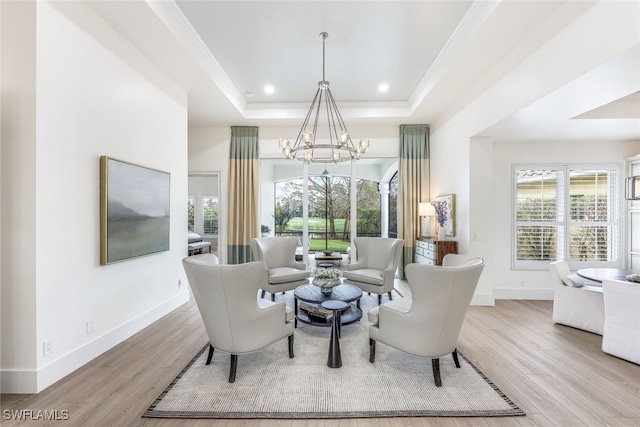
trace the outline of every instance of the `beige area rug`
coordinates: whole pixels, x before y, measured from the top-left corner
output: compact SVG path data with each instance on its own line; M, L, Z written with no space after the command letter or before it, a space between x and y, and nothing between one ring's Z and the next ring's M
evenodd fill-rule
M430 359L412 356L378 342L375 364L369 363L368 324L365 313L360 323L343 326L340 342L343 366L337 369L327 368L330 328L312 326L299 323L295 332L294 351L296 357L289 359L286 338L258 352L239 356L235 384L228 383L230 354L216 351L211 364L205 366L208 344L194 358L142 416L152 418L237 418L252 419L271 418L294 419L331 418L403 417L519 416L525 414L462 355L460 359L461 368L456 368L451 355L440 359L442 388L434 385ZM378 297L365 295L362 300L364 311L373 307ZM293 295L286 294L287 304Z

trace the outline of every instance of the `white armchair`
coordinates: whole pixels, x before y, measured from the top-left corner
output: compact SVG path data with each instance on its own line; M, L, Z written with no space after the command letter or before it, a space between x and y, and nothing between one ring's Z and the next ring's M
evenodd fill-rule
M390 299L392 299L391 292L393 290L395 277L400 260L404 241L400 239L388 238L364 237L355 237L354 244L356 253L357 261L351 264L347 264L346 269L343 273L346 282L354 285L366 292L374 293L378 295L379 305L383 294L388 293Z
M603 280L604 314L605 312L602 345L602 351L640 365L640 284L617 280L610 280Z
M263 297L265 291L270 292L272 301L275 301L275 293L292 290L301 285L307 284L310 272L306 270L306 265L295 260L296 249L298 246L298 238L294 237L263 237L261 238L253 238L250 243L253 256L256 260L261 261L268 271L268 275L265 276L261 286Z
M257 293L262 278L266 273L264 266L261 262L255 262L233 265L220 265L213 254L191 256L183 259L183 265L206 329L209 340L209 351L206 364L210 364L215 349L230 353L231 357L229 383L235 382L237 363L237 355L254 352L286 337L288 341L290 358L294 357L293 348L294 325L292 309L287 309L284 302L275 303L267 300L257 299Z
M373 324L369 326L370 346L370 362L375 363L376 341L381 342L413 355L431 358L434 381L439 388L442 384L440 373L439 358L452 353L456 367L460 367L456 349L460 332L481 273L484 267L484 261L480 258L475 258L462 266L451 267L416 264L408 264L404 269L411 292L411 297L407 296L378 306L368 313L368 320Z
M580 329L602 335L604 324L604 312L603 291L602 287L586 284L580 287L568 286L565 282L571 284L572 275L566 261L561 260L550 263L550 273L554 292L553 315L553 322Z

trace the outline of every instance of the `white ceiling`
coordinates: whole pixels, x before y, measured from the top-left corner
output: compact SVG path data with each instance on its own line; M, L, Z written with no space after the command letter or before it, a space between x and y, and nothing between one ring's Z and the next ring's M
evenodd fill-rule
M300 126L322 76L322 41L318 33L327 31L325 76L347 124L366 124L437 123L449 118L508 71L507 65L520 61L559 31L549 32L549 22L570 21L592 6L590 2L530 1L203 1L170 0L166 1L87 2L141 51L189 92L189 120L191 125L254 125ZM608 61L602 65L482 132L489 136L519 140L546 139L574 139L584 136L614 139L640 139L640 96L628 96L640 90L640 49L635 49ZM622 93L599 83L604 79L634 79L635 88ZM389 91L382 93L377 90L380 83L389 84ZM274 87L274 93L266 94L263 88L268 84Z

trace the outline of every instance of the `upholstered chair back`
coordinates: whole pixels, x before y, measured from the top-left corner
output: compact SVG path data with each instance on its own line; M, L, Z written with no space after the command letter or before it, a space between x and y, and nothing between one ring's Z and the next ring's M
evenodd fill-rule
M402 250L403 240L391 238L365 237L355 237L354 241L357 257L357 262L362 268L366 268L378 270L384 270L395 267L399 265Z
M466 256L468 255L456 254L452 253L445 255L442 262L442 266L451 267L468 266L477 264L481 259L481 258Z
M571 273L568 263L563 259L549 263L550 276L554 292L554 299L552 316L553 322L577 328L602 335L604 326L604 306L602 286L593 282L585 281Z
M293 326L286 323L284 305L280 314L276 313L278 322L266 322L264 311L259 308L257 298L259 286L267 272L262 262L255 262L233 265L224 265L209 263L197 255L183 259L183 265L206 329L211 344L214 348L234 354L246 353L258 350L283 337L291 334Z
M556 288L564 286L562 278L571 275L571 272L567 262L564 260L559 260L550 263L550 273L553 287Z
M457 267L439 267L417 264L406 265L405 272L411 292L412 304L405 321L401 325L397 325L397 339L401 341L401 347L404 351L417 355L434 358L440 357L453 352L456 348L460 332L485 262L480 258L476 258L470 265ZM384 311L380 311L380 324L381 328L385 327ZM383 341L393 346L395 343L389 342L388 334Z
M267 269L271 269L281 267L291 267L295 262L295 254L298 244L298 237L262 237L251 239L250 243L253 255L256 260L263 262Z

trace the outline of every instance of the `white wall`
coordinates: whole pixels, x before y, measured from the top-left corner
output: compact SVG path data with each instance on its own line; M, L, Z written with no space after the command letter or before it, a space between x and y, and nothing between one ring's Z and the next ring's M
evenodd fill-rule
M187 301L190 295L184 285L180 290L177 282L187 283L180 261L186 254L187 130L187 94L153 66L84 4L78 2L58 3L38 2L22 8L23 15L15 28L2 27L2 39L18 40L16 30L24 31L32 46L23 52L32 61L15 65L17 74L36 75L30 85L12 87L12 96L29 101L34 90L35 106L28 111L3 120L3 147L16 154L17 166L2 170L3 182L26 183L11 188L9 196L15 205L9 213L3 208L3 230L15 228L17 232L2 235L3 265L15 266L2 274L2 392L34 393L43 389ZM101 154L171 173L171 230L169 251L105 266L99 264L100 232L99 221L100 181L99 160ZM43 355L43 341L53 339L53 354ZM94 333L86 333L86 321L93 321ZM23 125L26 132L12 132ZM2 3L4 19L7 3ZM3 103L6 86L3 78Z

